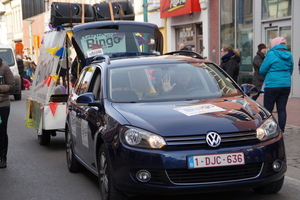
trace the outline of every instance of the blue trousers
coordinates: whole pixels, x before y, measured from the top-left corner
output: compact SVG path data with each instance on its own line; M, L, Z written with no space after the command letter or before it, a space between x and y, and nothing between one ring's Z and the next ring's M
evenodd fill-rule
M290 87L278 87L276 88L265 88L264 91L264 106L268 111L272 113L275 104L276 102L276 106L278 117L278 123L283 133L285 128L287 117L286 107L288 100L288 99L290 92Z
M7 152L8 148L8 138L7 129L8 119L10 112L10 107L8 106L6 107L0 107L0 114L2 122L0 125L0 155L1 157L6 159Z

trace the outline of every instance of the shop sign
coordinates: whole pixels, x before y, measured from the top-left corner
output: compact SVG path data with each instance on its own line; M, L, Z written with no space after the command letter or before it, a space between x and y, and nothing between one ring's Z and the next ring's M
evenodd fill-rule
M160 1L161 13L161 18L164 18L178 16L191 13L194 12L201 11L199 0L163 0L165 1Z

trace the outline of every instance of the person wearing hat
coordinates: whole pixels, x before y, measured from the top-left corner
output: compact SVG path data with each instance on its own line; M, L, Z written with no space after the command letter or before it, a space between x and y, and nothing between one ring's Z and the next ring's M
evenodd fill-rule
M263 83L264 80L262 76L259 71L259 69L265 57L266 53L266 45L262 43L258 45L258 50L255 56L254 55L253 64L254 74L252 82L258 90L259 91L257 95L253 96L252 97L253 100L257 100L261 92L261 90Z
M272 113L275 103L277 108L279 126L283 133L285 128L287 116L286 107L291 88L291 78L293 71L293 57L291 53L286 46L286 41L284 37L275 37L271 42L271 48L268 52L259 70L261 74L264 78L265 87L264 88L264 98L263 102L264 106L268 111Z

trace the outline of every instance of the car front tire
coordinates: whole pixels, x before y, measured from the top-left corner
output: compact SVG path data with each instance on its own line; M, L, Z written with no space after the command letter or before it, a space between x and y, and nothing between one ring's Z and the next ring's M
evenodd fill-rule
M81 171L82 167L82 166L77 160L74 153L73 148L74 148L73 145L74 145L73 142L69 128L66 128L65 139L66 137L66 155L67 163L69 171L73 173Z
M283 185L284 181L284 175L282 178L277 181L276 181L265 186L259 186L261 187L253 188L253 189L256 193L263 194L272 194L276 193L280 191Z
M113 184L112 175L113 172L109 157L108 152L104 144L102 144L99 151L98 167L99 173L99 183L101 194L102 200L126 200L129 198L122 192L117 190Z

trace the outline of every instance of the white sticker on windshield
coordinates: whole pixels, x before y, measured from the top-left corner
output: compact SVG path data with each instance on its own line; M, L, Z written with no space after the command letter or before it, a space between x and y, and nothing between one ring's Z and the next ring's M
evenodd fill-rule
M102 55L103 53L102 47L101 49L98 49L87 51L87 56L90 57L97 56L98 55Z
M225 111L225 109L219 107L212 104L203 104L201 105L189 106L177 108L173 109L177 111L178 111L188 116L190 116L202 114L208 113L217 112Z

